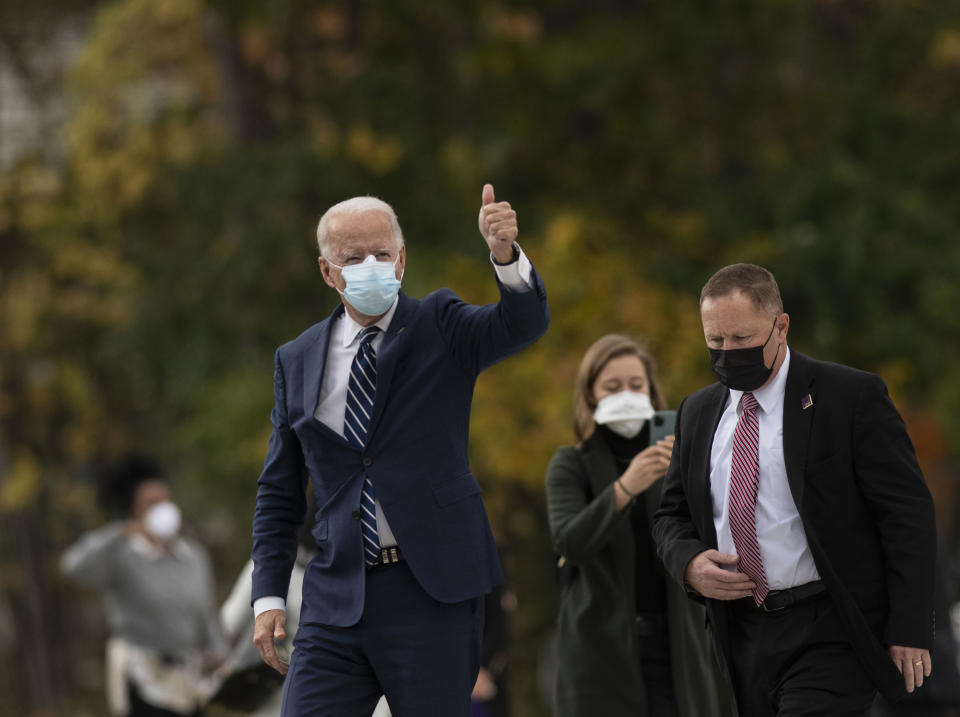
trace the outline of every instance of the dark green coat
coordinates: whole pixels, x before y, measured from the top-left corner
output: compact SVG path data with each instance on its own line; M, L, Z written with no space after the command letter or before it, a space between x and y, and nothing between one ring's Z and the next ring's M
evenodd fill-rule
M618 475L615 459L601 436L593 435L581 449L573 446L560 447L550 462L546 477L548 515L554 548L573 569L571 581L561 589L558 626L557 684L555 692L557 717L618 716L642 717L647 714L643 682L633 636L635 608L635 540L629 514L634 509L647 510L651 517L660 503L660 480L621 513L616 511L613 484ZM674 680L682 717L712 717L727 714L725 696L721 702L717 689L719 683L702 607L687 598L683 589L667 578L668 624ZM589 486L590 500L584 486Z

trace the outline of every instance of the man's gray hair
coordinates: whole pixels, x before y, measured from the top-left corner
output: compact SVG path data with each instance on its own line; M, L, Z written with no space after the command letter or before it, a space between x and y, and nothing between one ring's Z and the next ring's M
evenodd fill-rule
M330 207L320 218L317 229L317 241L320 255L327 258L327 251L329 244L329 223L333 217L352 214L359 214L371 211L378 211L387 216L390 222L394 239L398 249L403 246L404 241L401 229L395 212L389 204L378 198L371 196L360 196L351 198L340 202Z

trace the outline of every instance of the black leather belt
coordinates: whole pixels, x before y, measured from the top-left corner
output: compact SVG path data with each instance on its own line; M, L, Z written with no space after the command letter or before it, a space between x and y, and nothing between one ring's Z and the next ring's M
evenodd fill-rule
M392 546L390 547L382 548L377 558L369 567L371 568L398 563L405 560L398 546Z
M742 608L756 611L769 612L778 612L789 608L803 601L827 592L822 582L818 580L797 587L770 591L763 602L757 605L752 596L740 599L736 603Z

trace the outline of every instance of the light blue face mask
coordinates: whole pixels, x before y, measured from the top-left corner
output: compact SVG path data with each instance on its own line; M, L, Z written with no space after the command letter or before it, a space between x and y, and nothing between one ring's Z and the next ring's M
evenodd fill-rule
M362 263L342 266L327 261L330 265L340 269L346 285L346 290L338 292L359 312L368 316L378 316L386 312L396 299L401 283L396 277L396 266L399 256L391 263L377 261L375 255L370 255Z

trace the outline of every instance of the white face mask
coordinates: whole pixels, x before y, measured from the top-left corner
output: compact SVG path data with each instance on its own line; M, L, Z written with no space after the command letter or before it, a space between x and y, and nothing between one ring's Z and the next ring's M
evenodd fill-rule
M158 540L167 541L175 537L178 533L181 526L181 514L179 508L173 503L169 501L162 501L149 508L143 519L144 528L149 535Z
M606 426L619 435L625 438L632 438L639 434L645 424L654 414L654 409L648 394L629 391L624 391L604 397L599 401L594 414L595 423Z

